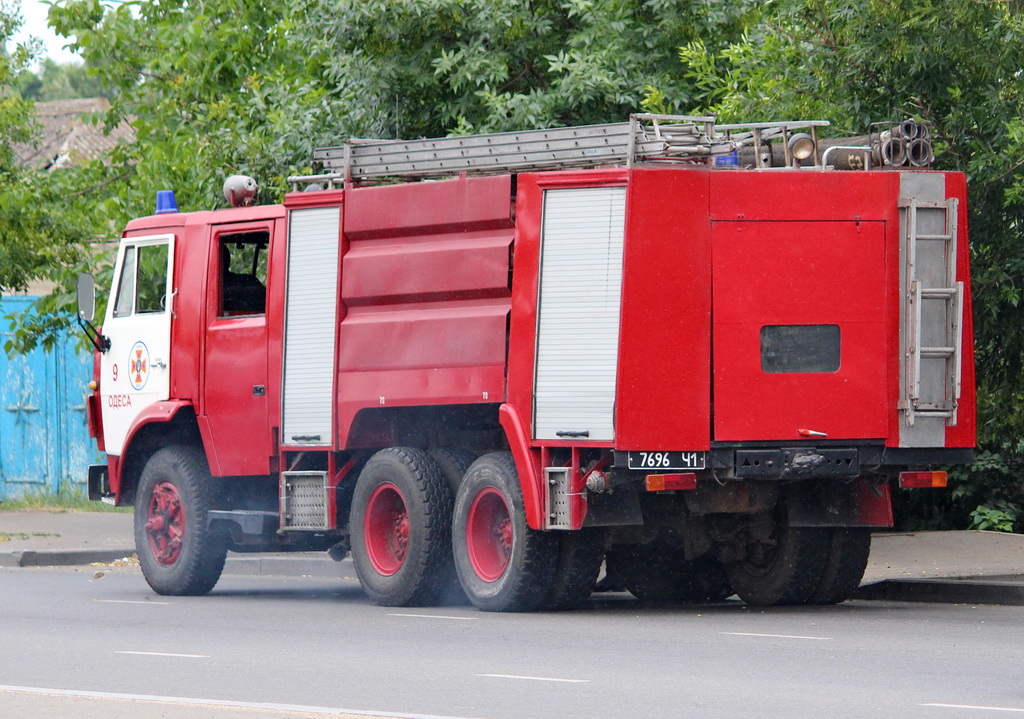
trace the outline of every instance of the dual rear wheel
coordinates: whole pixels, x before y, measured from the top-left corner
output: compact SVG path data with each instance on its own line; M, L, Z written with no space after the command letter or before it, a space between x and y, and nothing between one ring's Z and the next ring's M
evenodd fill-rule
M426 605L457 600L463 593L475 607L492 611L523 611L571 608L586 599L594 585L604 553L603 535L596 530L560 534L531 530L526 522L524 504L514 462L509 452L490 453L465 466L467 458L460 450L446 451L438 458L419 449L388 448L373 455L360 475L355 490L351 525L354 563L360 580L369 597L379 604L394 606ZM452 482L454 472L462 472L461 482Z

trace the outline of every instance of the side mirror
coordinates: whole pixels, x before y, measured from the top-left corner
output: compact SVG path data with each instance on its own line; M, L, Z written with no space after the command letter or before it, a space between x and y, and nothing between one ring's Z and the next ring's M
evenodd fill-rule
M95 314L95 280L91 274L83 273L79 273L77 281L77 296L78 318L86 322L92 322Z
M79 273L77 283L77 302L78 308L77 321L97 351L104 353L110 349L111 344L109 339L97 331L92 324L95 313L95 280L91 274Z

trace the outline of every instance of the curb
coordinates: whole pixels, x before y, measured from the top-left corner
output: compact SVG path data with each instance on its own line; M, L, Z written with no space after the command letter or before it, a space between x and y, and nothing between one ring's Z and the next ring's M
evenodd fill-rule
M1015 577L1002 582L979 578L956 578L901 580L888 580L861 586L853 595L852 599L910 602L960 604L983 604L1017 606L1024 606L1024 577Z

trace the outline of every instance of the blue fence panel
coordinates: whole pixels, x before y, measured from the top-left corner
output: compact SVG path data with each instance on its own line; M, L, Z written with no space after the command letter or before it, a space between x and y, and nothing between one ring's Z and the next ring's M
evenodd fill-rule
M1 347L12 336L2 315L27 309L36 298L30 297L5 297L0 302L0 440L0 499L11 499L33 491L60 491L85 484L89 465L103 460L88 434L84 402L92 372L92 358L88 352L75 353L76 339L70 336L49 353L40 348L27 355L8 358Z

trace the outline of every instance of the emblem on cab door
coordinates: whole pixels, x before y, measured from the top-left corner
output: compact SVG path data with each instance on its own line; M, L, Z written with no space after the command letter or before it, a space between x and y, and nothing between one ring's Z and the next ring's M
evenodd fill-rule
M142 341L137 341L131 349L129 360L129 379L132 386L135 390L142 390L148 379L150 360L148 349Z

